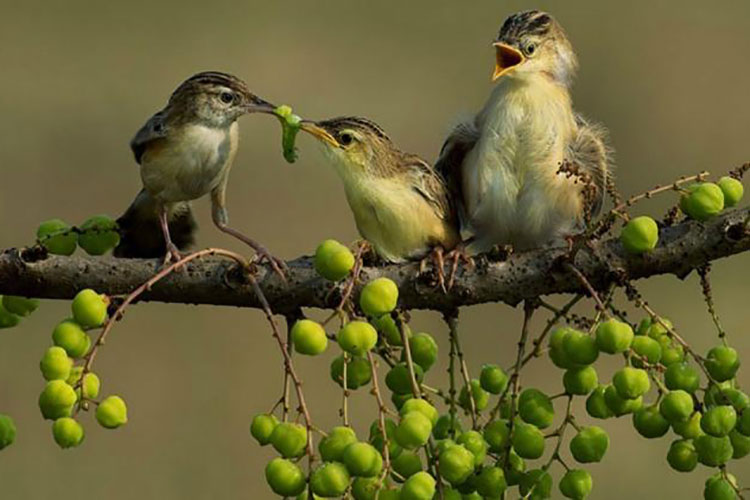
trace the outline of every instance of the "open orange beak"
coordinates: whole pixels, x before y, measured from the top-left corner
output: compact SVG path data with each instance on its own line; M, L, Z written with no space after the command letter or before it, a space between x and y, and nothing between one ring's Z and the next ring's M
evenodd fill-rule
M494 82L520 64L525 61L525 56L517 49L501 42L497 42L493 44L496 50L496 63L494 73L491 80Z
M331 145L338 148L340 146L337 140L325 129L319 126L314 122L305 120L301 124L301 129L306 132L309 133L318 139Z

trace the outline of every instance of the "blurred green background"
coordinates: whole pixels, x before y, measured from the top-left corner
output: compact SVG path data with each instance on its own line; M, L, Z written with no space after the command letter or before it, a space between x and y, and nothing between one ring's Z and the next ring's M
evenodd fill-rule
M38 222L56 216L75 224L96 213L119 215L140 188L139 174L127 146L131 136L184 78L199 70L216 69L235 73L266 99L293 105L298 113L314 118L354 113L377 120L403 148L433 159L452 124L479 108L489 91L493 57L490 44L502 20L513 11L535 7L550 10L567 30L580 58L581 70L573 92L577 109L608 126L617 155L619 188L627 195L705 168L720 174L750 159L750 30L750 4L746 0L605 2L588 0L562 2L409 0L353 1L186 1L64 2L1 0L0 15L0 248L31 243ZM42 382L37 365L55 322L67 315L68 303L48 302L20 328L0 332L0 411L12 414L20 427L16 444L0 453L0 497L10 499L217 499L272 498L261 473L273 452L252 442L247 429L252 414L267 410L280 395L282 367L268 328L258 311L150 304L133 307L96 360L105 393L123 394L130 406L130 423L118 432L104 431L87 417L87 443L76 451L59 451L35 404ZM281 159L278 126L264 117L242 120L242 144L231 178L229 205L233 223L287 259L310 251L326 236L351 242L357 235L339 182L309 137L300 139L301 159L291 167ZM628 418L603 424L611 433L611 448L603 463L590 468L595 474L594 499L699 498L708 469L682 476L667 467L665 457L670 437L654 442L637 437ZM520 311L495 304L463 310L463 342L474 374L483 362L510 363L520 322ZM653 306L669 318L700 351L717 341L694 275L683 282L667 276L642 285ZM749 255L715 263L714 286L719 312L735 346L750 355L747 308ZM322 358L298 360L315 421L324 429L336 424L339 393L326 376L333 349ZM525 371L523 382L558 393L562 375L543 359ZM211 227L206 200L195 203L202 227L198 244L243 249ZM364 391L353 398L353 416L361 435L375 414L374 400ZM446 333L437 314L415 314L414 328L433 332L447 358ZM659 215L676 200L667 195L641 208ZM748 461L733 467L744 483L750 483ZM433 383L444 380L442 368L434 368ZM600 374L606 378L614 367L604 363Z

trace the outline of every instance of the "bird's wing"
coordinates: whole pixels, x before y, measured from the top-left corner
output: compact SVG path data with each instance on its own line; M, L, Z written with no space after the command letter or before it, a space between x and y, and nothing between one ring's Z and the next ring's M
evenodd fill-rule
M415 191L428 201L438 215L445 220L451 220L455 219L455 209L448 192L445 180L441 175L426 162L416 155L405 155L403 163L407 166L410 183Z
M165 122L166 112L162 110L153 115L138 131L130 142L130 147L134 155L136 162L140 164L144 153L150 144L157 140L164 139L167 135L167 126Z
M608 136L606 129L601 125L588 122L581 114L576 114L576 121L578 128L577 134L568 147L566 153L566 160L580 168L582 172L590 176L596 190L591 208L591 216L597 215L601 209L606 191L607 184L611 179L613 166L611 160L612 151L607 144Z
M445 181L449 196L455 201L460 216L463 207L462 164L467 154L472 150L479 139L480 133L474 122L470 121L461 123L455 127L442 146L438 159L435 164L435 170Z

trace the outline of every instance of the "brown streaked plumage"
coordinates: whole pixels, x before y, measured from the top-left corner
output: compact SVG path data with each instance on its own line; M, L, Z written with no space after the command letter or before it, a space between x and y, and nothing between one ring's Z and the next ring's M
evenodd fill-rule
M534 10L514 14L505 20L493 44L495 51L495 69L492 80L497 82L486 104L473 120L459 125L445 141L435 168L446 178L457 203L462 230L470 253L484 252L496 245L511 245L518 249L532 248L556 243L580 229L584 208L581 183L557 172L564 162L574 163L594 181L596 189L593 210L601 207L610 168L604 127L589 123L573 110L569 91L577 65L576 56L562 27L547 13Z
M240 239L252 247L279 272L282 263L272 257L264 247L229 226L225 200L228 177L238 146L238 130L237 119L244 114L254 112L273 113L274 106L252 93L241 79L226 73L210 71L199 73L185 80L172 94L165 108L154 114L136 134L130 144L136 161L139 165L144 188L120 220L123 242L115 251L116 255L127 257L154 257L159 244L167 250L167 260L179 259L179 249L192 242L195 226L188 203L207 194L211 195L213 221L219 229ZM161 238L152 232L156 219L163 230ZM172 230L180 232L173 241L171 235Z
M361 236L370 242L378 255L389 262L400 262L424 257L434 247L451 250L460 242L454 208L447 193L444 179L428 164L416 155L403 152L396 147L384 131L372 121L357 117L341 117L314 123L305 121L302 128L319 139L327 155L343 182L347 198Z

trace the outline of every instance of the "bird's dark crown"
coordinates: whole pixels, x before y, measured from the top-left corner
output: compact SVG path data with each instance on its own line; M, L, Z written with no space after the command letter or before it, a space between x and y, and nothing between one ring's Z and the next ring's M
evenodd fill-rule
M507 42L519 39L523 37L534 37L543 38L551 34L555 34L562 31L559 25L552 16L544 12L537 10L530 10L513 14L505 20L497 36L497 40Z
M366 118L350 116L338 117L317 122L317 125L323 128L336 138L339 132L349 129L361 131L365 133L373 135L383 140L390 142L390 138L380 126L374 122Z
M235 91L242 95L249 96L253 95L249 90L244 81L233 75L226 73L215 71L205 71L194 75L182 82L172 94L170 100L189 94L203 93L209 90L221 87L225 87Z

